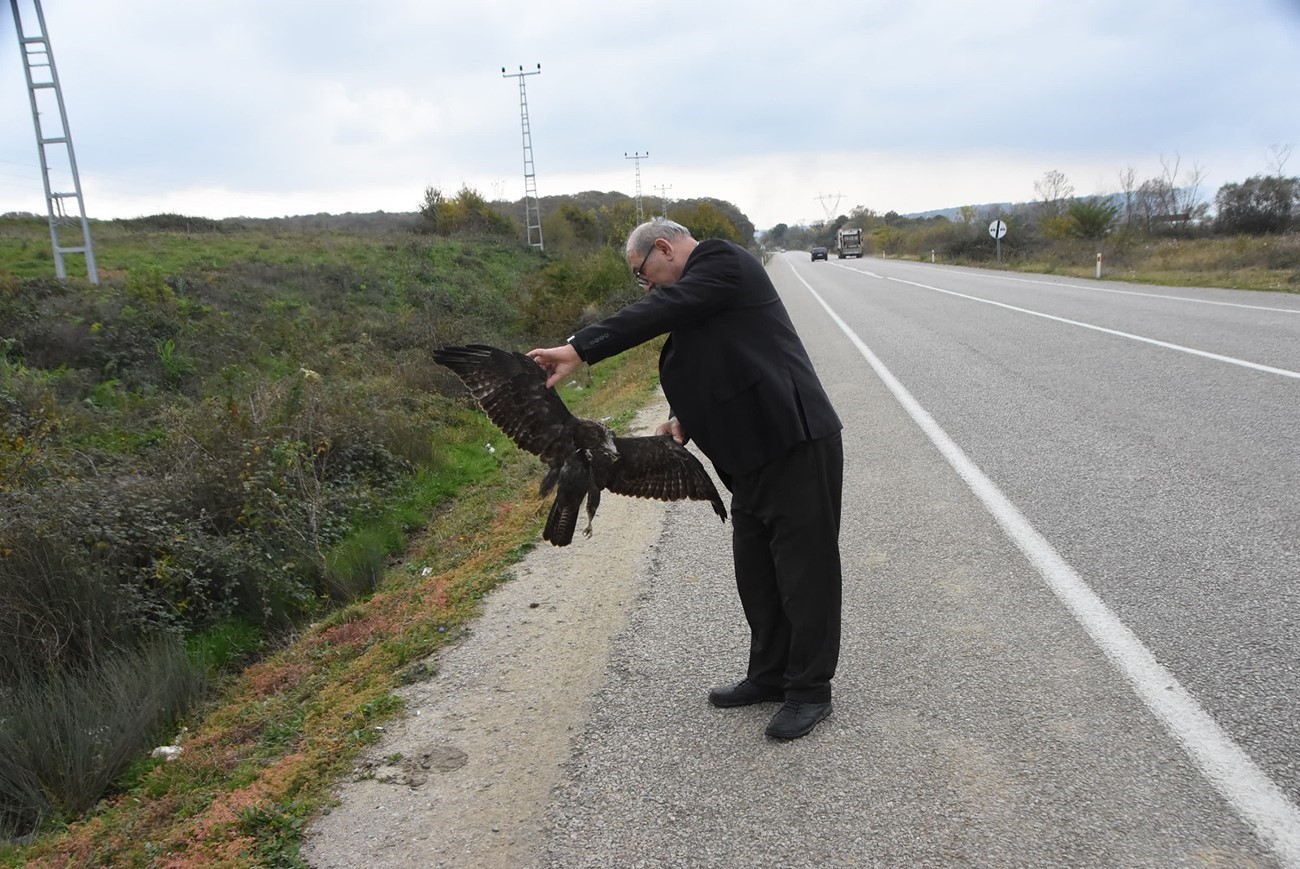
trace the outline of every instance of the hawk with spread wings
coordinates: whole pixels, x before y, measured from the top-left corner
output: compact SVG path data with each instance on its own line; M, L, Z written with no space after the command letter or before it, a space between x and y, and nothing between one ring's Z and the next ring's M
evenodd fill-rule
M556 493L542 536L555 546L567 546L573 538L578 514L585 498L588 521L583 533L589 537L603 490L629 496L669 501L686 499L709 501L724 522L727 514L715 485L697 458L669 436L618 437L602 423L572 415L554 389L546 388L546 372L526 355L483 345L436 348L433 359L457 374L492 421L521 448L540 457L549 466L541 484L541 496Z

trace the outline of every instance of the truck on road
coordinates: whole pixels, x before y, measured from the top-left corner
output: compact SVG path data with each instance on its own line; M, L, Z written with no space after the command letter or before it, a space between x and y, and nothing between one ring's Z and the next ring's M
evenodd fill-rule
M838 230L837 239L837 255L840 260L848 257L856 257L861 258L863 254L862 230L858 228L847 228Z

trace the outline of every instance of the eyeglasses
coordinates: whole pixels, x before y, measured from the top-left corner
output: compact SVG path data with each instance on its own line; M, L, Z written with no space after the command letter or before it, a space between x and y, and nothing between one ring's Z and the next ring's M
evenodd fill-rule
M641 283L647 283L648 279L644 272L644 268L651 255L656 251L657 247L652 244L652 246L643 259L639 267L633 270L634 277Z

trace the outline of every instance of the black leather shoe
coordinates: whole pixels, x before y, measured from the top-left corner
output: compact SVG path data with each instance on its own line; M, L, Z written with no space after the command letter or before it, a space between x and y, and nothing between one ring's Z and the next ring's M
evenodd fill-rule
M727 708L745 706L765 702L775 702L784 700L784 689L760 685L745 679L734 685L714 688L709 693L709 702L716 707Z
M802 737L811 732L818 723L830 715L832 710L831 702L818 703L812 702L787 701L771 720L765 731L767 736L782 740L790 740Z

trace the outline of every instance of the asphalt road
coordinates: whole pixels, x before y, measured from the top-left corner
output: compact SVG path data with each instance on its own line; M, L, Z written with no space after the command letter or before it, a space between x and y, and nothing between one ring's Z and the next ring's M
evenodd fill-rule
M845 422L845 631L833 716L803 741L773 744L761 734L774 705L719 711L705 703L706 688L742 676L747 635L732 583L727 532L692 504L672 505L599 693L550 804L542 863L557 866L1300 866L1300 298L1278 294L1163 288L948 268L870 259L812 263L792 252L768 267Z

